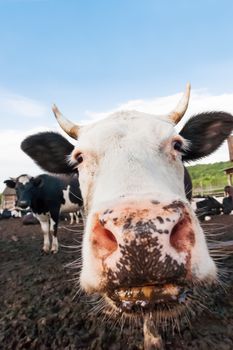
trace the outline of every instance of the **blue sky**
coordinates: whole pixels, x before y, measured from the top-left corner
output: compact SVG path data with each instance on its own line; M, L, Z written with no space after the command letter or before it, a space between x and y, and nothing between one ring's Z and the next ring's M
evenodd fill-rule
M232 18L233 2L224 0L187 1L126 0L84 0L0 0L0 86L18 94L23 95L50 105L54 101L70 112L77 111L77 118L83 118L84 110L95 110L108 109L126 100L171 94L181 90L188 79L194 88L204 87L215 93L232 91L233 71L233 22ZM12 121L8 119L3 123L12 127Z
M39 127L55 128L55 122L49 108L54 101L69 118L78 121L102 112L115 109L134 100L151 100L165 96L171 96L182 91L187 81L191 82L194 91L204 91L214 96L233 93L233 2L229 0L107 0L0 0L0 108L1 130L12 132L29 130Z

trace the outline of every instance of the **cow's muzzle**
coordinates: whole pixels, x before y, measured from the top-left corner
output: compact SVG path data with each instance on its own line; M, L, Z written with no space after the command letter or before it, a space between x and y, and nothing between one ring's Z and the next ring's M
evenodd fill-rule
M150 308L161 302L168 303L179 302L189 289L188 284L191 278L191 252L195 242L195 238L193 226L187 207L181 201L176 201L166 204L151 200L138 203L128 202L106 209L95 214L93 218L92 231L90 239L93 255L102 264L103 293L109 297L116 305L120 305L130 309L140 307Z
M22 200L17 202L17 206L23 209L25 209L30 206L30 203L27 201Z

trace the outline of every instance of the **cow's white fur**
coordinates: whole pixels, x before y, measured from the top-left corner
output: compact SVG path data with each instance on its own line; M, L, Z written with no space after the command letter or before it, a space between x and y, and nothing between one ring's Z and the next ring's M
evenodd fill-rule
M174 126L165 116L158 117L133 111L115 113L108 118L80 128L78 142L71 156L71 161L75 161L75 156L81 152L83 156L83 161L78 168L81 191L88 213L83 244L83 267L81 275L81 285L87 290L99 289L102 281L102 262L95 258L90 242L93 215L117 204L122 198L131 200L150 199L155 199L168 204L180 199L185 205L190 214L195 233L195 245L192 250L191 267L193 276L199 280L216 277L216 266L210 257L202 230L185 195L183 178L184 172L180 153L174 150L172 141L181 138L175 131ZM177 261L177 253L174 249L169 253ZM184 260L186 256L179 255L180 263ZM163 242L164 250L168 249L166 242ZM113 254L121 254L119 250ZM186 146L186 141L182 140Z
M18 178L18 182L23 184L24 185L30 181L31 177L32 176L27 175L23 175Z
M70 185L69 184L65 190L63 190L63 195L65 200L65 204L62 204L61 207L60 212L63 213L69 213L73 212L73 213L77 212L80 208L80 206L78 204L74 203L71 202L69 196L70 189Z

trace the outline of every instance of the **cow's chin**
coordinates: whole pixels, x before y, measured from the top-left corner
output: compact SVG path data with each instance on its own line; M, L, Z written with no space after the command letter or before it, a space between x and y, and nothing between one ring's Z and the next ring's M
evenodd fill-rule
M137 286L124 288L118 288L110 292L105 293L104 295L107 301L116 311L127 314L132 315L142 315L147 313L151 313L158 312L173 316L174 312L183 309L190 302L193 292L191 288L187 285L180 285L169 283L164 284L154 284L141 286Z

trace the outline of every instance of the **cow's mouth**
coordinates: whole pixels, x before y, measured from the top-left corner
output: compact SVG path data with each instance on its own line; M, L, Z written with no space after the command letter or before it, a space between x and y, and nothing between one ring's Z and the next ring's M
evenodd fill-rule
M148 312L155 311L159 309L164 306L168 306L170 309L179 305L187 303L189 299L188 297L192 294L192 290L184 286L172 284L154 285L148 285L135 287L123 288L119 288L114 290L113 292L107 293L107 297L111 299L111 300L117 308L123 312L129 313Z

